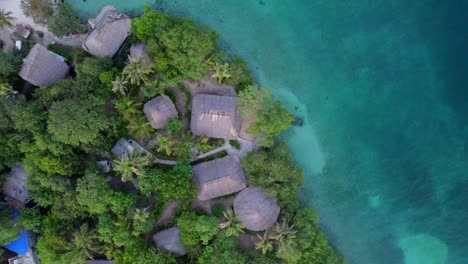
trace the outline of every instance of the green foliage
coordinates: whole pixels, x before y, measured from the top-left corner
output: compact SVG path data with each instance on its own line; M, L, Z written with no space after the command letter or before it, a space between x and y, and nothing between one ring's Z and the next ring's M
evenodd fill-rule
M261 89L255 85L249 85L244 90L240 91L238 97L242 116L246 118L256 118L256 122L246 130L249 133L255 135L259 146L268 147L273 146L275 138L282 132L288 129L292 124L294 120L294 116L285 109L280 102L275 99L263 89Z
M184 246L187 250L193 250L197 248L201 245L206 246L219 232L218 222L216 218L200 215L191 212L187 212L178 217L177 223L181 231L181 241Z
M16 75L19 71L22 64L22 58L20 53L19 52L15 52L11 53L0 52L0 79L6 79L13 75Z
M24 208L21 212L20 222L21 226L23 226L25 230L31 230L37 233L39 233L42 231L44 223L43 222L43 218L40 213L38 209L36 209Z
M269 151L261 151L248 154L246 158L242 160L242 166L246 173L247 180L250 186L262 186L268 196L273 197L277 197L280 205L282 209L288 212L293 212L298 209L299 205L297 189L302 185L304 176L302 171L294 162L285 144L275 146L275 147Z
M208 73L207 59L216 51L217 45L217 34L205 28L196 26L192 21L184 19L176 19L170 18L163 14L147 8L143 16L133 21L133 31L136 37L148 44L148 50L157 62L156 71L160 73L161 79L165 86L176 85L184 78L190 78L196 80L200 79Z
M90 84L100 86L101 82L97 76L99 76L103 73L112 70L113 64L112 59L102 59L86 57L76 68L78 80L82 83Z
M14 14L10 11L6 11L3 9L1 9L0 12L0 29L1 29L5 27L13 27L13 22L15 18L11 15Z
M239 233L244 233L244 227L242 223L234 213L232 209L230 208L223 213L224 218L224 222L223 222L219 225L221 229L224 229L227 237L237 237L241 234Z
M121 263L126 264L132 264L136 263L141 264L175 264L176 262L175 257L167 254L158 254L152 245L147 245L141 241L130 241L126 247L123 256Z
M198 259L198 264L215 264L219 263L228 264L237 264L248 263L246 257L241 250L236 247L237 243L237 239L233 238L228 238L225 236L221 235L211 244L204 248L203 253ZM248 262L251 263L256 263L254 262Z
M86 207L90 214L99 214L103 213L108 210L108 207L113 197L113 192L109 186L105 177L97 173L87 172L84 177L77 180L76 190L77 194L77 202L81 205Z
M53 15L49 18L47 24L49 30L58 36L63 36L69 33L74 32L78 32L80 33L84 31L84 26L80 24L80 21L77 13L70 4L64 3L59 5L59 6L55 11Z
M13 95L18 93L19 92L15 91L11 85L7 83L0 81L0 96L8 96Z
M48 121L48 130L58 141L74 146L93 145L99 143L100 133L108 128L108 119L104 112L104 104L95 98L89 97L90 98L76 99L68 99L58 102L53 103L50 109Z
M114 81L112 81L112 91L115 93L119 92L123 95L126 95L128 91L128 89L126 85L128 84L128 81L125 79L119 76L116 76ZM108 72L103 73L103 74L107 74ZM103 76L102 74L100 75ZM102 79L101 80L102 82Z
M180 119L176 118L174 118L169 121L166 126L166 130L167 130L169 134L174 135L179 135L182 131L184 125L182 121Z
M142 115L142 111L141 107L142 107L141 103L137 103L131 99L126 97L122 98L122 99L114 101L114 105L117 110L124 119L128 121L132 120L133 117L138 115Z
M229 140L230 147L231 146L235 148L235 149L240 150L241 148L240 142L236 140Z
M145 175L140 180L139 185L141 193L148 196L155 193L159 200L163 203L173 200L177 200L188 201L194 198L194 188L192 187L191 180L193 173L192 168L188 162L178 162L176 166L169 170L165 170L157 168L151 168L147 169Z
M212 69L211 69L213 73L212 72L211 78L212 78L216 79L218 83L224 83L225 80L231 78L232 76L230 72L229 71L229 64L227 63L222 64L217 62L213 64Z
M147 120L146 116L142 115L138 117L131 119L128 126L127 127L131 136L136 139L144 142L152 137L155 133L155 131Z
M214 217L219 218L223 217L224 215L225 208L224 205L220 204L215 204L211 206L211 212Z
M264 89L260 89L257 85L249 85L238 93L238 99L241 112L242 116L246 118L255 117L258 113L264 109L265 105L265 98L269 96L269 95Z
M122 181L132 180L137 177L141 177L145 174L144 167L151 165L151 160L149 156L145 153L140 152L136 150L131 152L124 155L119 159L114 160L113 165L114 171L121 177Z
M34 22L42 25L46 25L48 19L53 13L53 8L52 8L50 0L21 0L21 7L25 15L28 16L32 17L32 18Z
M137 61L132 61L128 64L125 67L122 72L122 74L126 82L127 80L130 84L140 86L141 83L148 84L149 80L148 75L152 73L153 71L152 67L145 66L141 60Z
M21 227L19 225L15 225L14 223L12 211L4 208L0 212L0 245L6 245L10 243L19 238L19 235L21 231Z
M239 90L243 89L243 88L253 84L254 82L253 78L249 73L247 64L242 60L240 59L235 59L230 62L229 67L229 71L231 75L231 77L230 78L225 80L225 83L233 86Z
M87 223L85 223L80 226L79 230L73 232L71 242L66 247L68 251L65 253L65 257L69 259L70 264L80 264L84 262L88 259L93 259L93 255L100 252L100 246L97 240L98 236L96 230L90 229Z

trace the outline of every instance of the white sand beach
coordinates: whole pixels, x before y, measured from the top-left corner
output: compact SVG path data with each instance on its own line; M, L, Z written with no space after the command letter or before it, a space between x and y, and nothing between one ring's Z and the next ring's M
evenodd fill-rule
M22 24L29 25L35 29L38 30L43 31L47 31L47 28L41 25L34 23L35 22L31 18L26 16L23 12L20 6L20 0L0 0L0 9L4 9L6 11L10 11L14 14L12 14L15 19L14 23L17 24Z

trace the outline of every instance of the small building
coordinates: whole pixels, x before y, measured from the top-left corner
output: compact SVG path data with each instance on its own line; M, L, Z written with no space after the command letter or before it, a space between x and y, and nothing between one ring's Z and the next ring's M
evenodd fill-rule
M105 6L95 19L90 19L88 22L90 30L83 40L82 47L84 50L97 57L111 57L116 54L131 32L131 19L125 14L121 12L112 6Z
M23 60L23 64L19 74L22 78L32 84L40 87L44 87L49 86L66 77L69 71L69 67L65 61L65 58L57 54L50 51L45 47L38 43L30 50L28 56Z
M25 39L27 39L31 33L31 31L23 24L16 24L14 33L21 37Z
M244 171L240 164L240 158L236 155L232 155L222 158L204 162L193 166L194 175L193 179L198 188L198 200L204 201L241 191L247 186Z
M143 111L146 116L148 121L154 129L160 129L164 127L171 119L179 117L177 111L172 101L168 96L162 95L163 96L158 96L145 103Z
M272 226L277 220L281 209L278 207L276 199L267 197L262 189L258 187L249 187L239 193L234 200L234 212L239 218L246 229L253 231L260 231L265 230Z
M109 173L112 169L112 163L110 161L106 160L101 160L103 161L97 161L96 164L98 168L101 173Z
M136 45L132 45L130 49L129 60L130 62L135 61L141 61L144 67L146 68L150 68L154 67L154 64L150 58L145 44L141 43Z
M177 227L173 227L159 232L154 235L153 238L154 242L156 243L157 247L166 251L174 254L177 256L181 256L186 255L187 252L180 241L180 229Z
M191 128L193 134L200 136L206 136L212 138L233 139L237 137L241 125L240 118L237 107L237 102L236 97L199 94L193 98L192 105Z
M6 197L6 199L14 202L14 204L18 204L16 209L21 209L28 200L28 192L26 184L28 176L24 169L24 164L19 164L12 168L10 173L10 177L6 181L3 186L3 192Z
M137 142L135 140L129 139L131 140L120 139L112 149L111 152L115 155L120 159L124 157L126 155L130 155L136 150L142 153L144 153L150 156L152 156L151 152L150 152L143 147Z

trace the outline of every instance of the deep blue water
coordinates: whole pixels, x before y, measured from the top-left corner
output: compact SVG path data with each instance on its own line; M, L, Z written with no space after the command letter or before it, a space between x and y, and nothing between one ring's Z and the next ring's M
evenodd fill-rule
M291 130L283 137L288 141L296 159L306 171L306 182L302 192L303 201L319 210L324 230L352 264L468 264L468 20L468 1L456 0L447 1L359 0L348 1L338 0L244 0L196 0L186 1L168 0L157 4L171 14L193 18L200 23L208 25L221 33L221 41L226 50L247 60L259 82L267 87L293 111L305 119L305 125ZM97 13L96 0L88 0L86 4L77 0L71 0L85 14ZM156 1L133 1L133 7L141 9L143 4ZM105 0L129 9L125 1Z

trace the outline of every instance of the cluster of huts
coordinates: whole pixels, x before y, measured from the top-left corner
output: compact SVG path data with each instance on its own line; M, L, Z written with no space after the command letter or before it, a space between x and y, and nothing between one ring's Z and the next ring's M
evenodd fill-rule
M234 200L234 211L247 230L260 231L268 229L277 221L280 211L276 200L267 197L261 188L248 186L240 158L235 155L229 155L225 157L200 163L193 166L194 175L193 181L198 188L198 200L205 201L214 199L227 195L238 193ZM235 96L224 96L212 94L198 94L193 97L190 128L194 135L220 139L237 139L241 128L241 121L237 107L237 100ZM83 40L82 48L96 57L111 57L117 53L123 43L130 34L131 28L131 22L130 18L113 7L105 6L97 17L88 21L90 31ZM43 87L51 85L67 76L69 67L64 58L50 51L40 44L36 44L25 59L20 74L23 79L37 86ZM154 129L162 129L171 119L179 117L175 105L168 96L161 95L154 98L144 105L144 112L148 121ZM158 247L179 256L185 255L186 251L180 241L180 229L176 226L156 233L153 238ZM111 152L120 158L136 150L153 155L134 140L121 139L114 147ZM131 47L130 60L142 60L146 64L152 63L145 54L145 46L142 44ZM103 172L110 172L112 168L110 161L102 161L97 163Z

